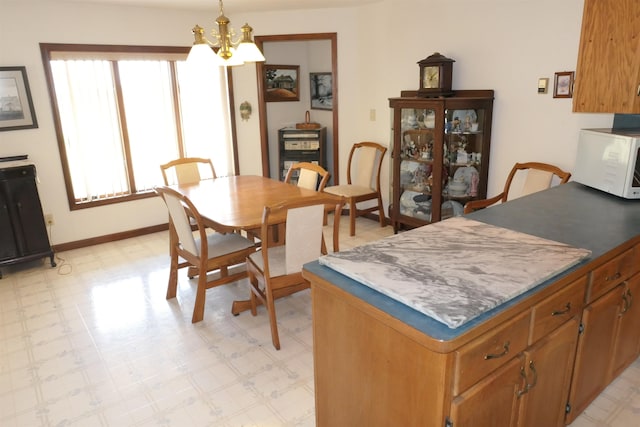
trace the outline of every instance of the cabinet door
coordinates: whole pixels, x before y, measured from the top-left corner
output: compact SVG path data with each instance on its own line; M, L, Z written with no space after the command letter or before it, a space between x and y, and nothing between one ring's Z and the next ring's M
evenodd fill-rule
M523 366L523 361L521 357L516 357L462 394L454 399L452 403L450 420L454 426L498 426L502 427L515 426L517 421L519 400L519 395L525 386Z
M629 279L623 292L618 317L618 329L614 346L612 365L612 378L616 377L635 360L639 353L640 339L640 273Z
M417 109L414 105L396 109L397 134L395 137L393 166L394 170L394 206L395 214L391 214L396 232L400 223L411 226L420 226L440 219L439 201L442 187L441 170L442 144L442 126L440 122L444 122L442 104L426 102Z
M528 391L521 399L520 414L518 418L518 425L524 427L544 427L565 426L565 412L578 337L579 321L574 317L552 333L540 340L530 349L525 352L525 369L529 386Z
M0 261L10 259L16 258L18 254L11 221L9 214L9 209L8 200L6 196L6 181L0 181Z
M616 321L617 323L622 292L624 285L620 285L601 297L585 308L582 319L584 330L579 338L569 402L573 408L566 422L571 423L605 387L609 382L608 370L611 359L611 352L614 344Z
M50 251L50 247L37 188L34 177L26 177L22 178L17 178L7 181L9 188L11 203L17 214L18 220L14 221L16 236L22 236L18 238L18 246L20 255L27 255Z
M585 0L584 10L575 85L573 112L640 113L640 97L638 93L640 81L640 2L636 0Z

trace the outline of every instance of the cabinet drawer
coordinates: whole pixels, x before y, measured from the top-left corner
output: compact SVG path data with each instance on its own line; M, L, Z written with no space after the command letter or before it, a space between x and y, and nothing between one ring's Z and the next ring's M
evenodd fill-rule
M637 258L635 247L626 251L599 267L593 270L591 274L592 276L591 283L588 294L588 302L592 302L620 283L628 278L640 269L640 263Z
M454 377L454 386L453 395L456 396L474 384L479 380L511 359L526 348L528 339L530 324L530 310L519 315L504 323L495 329L477 338L456 351L456 363Z
M529 343L532 344L548 334L582 311L584 304L587 281L587 276L584 276L534 306L532 312L532 326L531 335Z

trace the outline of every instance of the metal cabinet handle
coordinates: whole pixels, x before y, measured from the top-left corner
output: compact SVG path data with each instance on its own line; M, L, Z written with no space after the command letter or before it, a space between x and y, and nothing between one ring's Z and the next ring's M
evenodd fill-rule
M529 369L532 371L533 375L533 382L529 384L527 384L527 388L530 389L536 386L538 378L537 372L535 368L533 360L530 360L529 365Z
M529 389L528 384L528 380L526 375L525 368L522 366L520 370L520 375L524 380L524 385L522 389L521 390L517 390L516 393L517 398L519 398L525 394L528 393Z
M572 303L568 302L563 310L557 310L552 312L551 315L553 316L557 316L566 314L570 312L571 308L571 304Z
M510 342L508 341L503 344L503 349L505 350L501 353L493 354L486 354L484 357L485 360L489 360L499 358L505 356L509 351Z
M619 316L623 316L626 312L628 312L631 307L633 298L630 290L628 288L625 293L622 296L623 302L623 306L621 312L620 310Z
M605 277L605 281L616 280L620 278L622 273L618 272L612 276L609 276Z
M516 390L516 395L519 399L523 395L527 393L533 388L537 385L538 375L533 361L531 359L529 363L529 368L533 375L533 380L530 384L524 368L525 367L521 367L520 373L521 377L525 379L525 384L522 390Z

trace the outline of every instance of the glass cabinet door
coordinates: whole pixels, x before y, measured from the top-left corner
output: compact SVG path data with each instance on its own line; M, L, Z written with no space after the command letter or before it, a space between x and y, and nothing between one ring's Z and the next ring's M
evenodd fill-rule
M398 155L400 163L399 187L400 191L399 208L399 214L431 222L432 212L433 171L434 159L435 129L436 111L431 109L402 108L401 112L400 147Z
M482 173L482 157L485 152L483 137L484 133L482 127L485 113L484 109L475 109L459 110L447 109L445 113L446 117L443 153L443 184L441 214L441 219L462 215L464 203L479 196L481 176L487 176Z

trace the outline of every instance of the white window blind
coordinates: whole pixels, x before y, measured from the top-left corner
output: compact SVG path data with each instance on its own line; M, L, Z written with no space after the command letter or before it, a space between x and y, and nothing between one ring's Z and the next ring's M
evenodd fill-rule
M74 200L79 204L99 200L111 199L147 191L164 182L158 165L180 157L211 157L218 176L233 175L233 151L227 80L224 68L204 70L190 70L184 59L170 53L163 59L161 53L146 54L133 52L117 53L112 52L52 52L49 61L64 148L63 159L66 159Z

